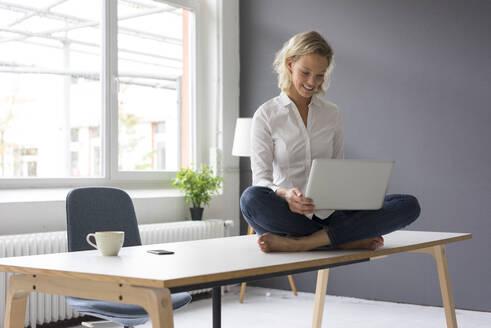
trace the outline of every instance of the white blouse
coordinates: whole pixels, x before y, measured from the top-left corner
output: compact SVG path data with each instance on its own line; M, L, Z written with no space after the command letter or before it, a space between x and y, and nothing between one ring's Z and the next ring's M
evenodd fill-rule
M279 188L299 188L304 194L310 172L313 159L318 158L344 158L343 131L343 123L341 113L336 105L323 99L318 95L313 96L309 106L307 125L306 127L295 104L283 91L280 95L268 101L259 107L255 113L252 122L251 145L252 149L251 160L251 166L253 177L253 185L268 187L275 191ZM334 212L330 210L318 210L314 213L320 218L326 218Z

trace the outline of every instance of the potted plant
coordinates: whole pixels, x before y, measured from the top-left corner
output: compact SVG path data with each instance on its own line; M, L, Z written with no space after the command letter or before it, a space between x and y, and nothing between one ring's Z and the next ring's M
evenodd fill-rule
M185 198L185 202L193 205L190 208L191 216L192 220L201 220L203 211L203 206L208 204L213 194L217 193L223 181L223 178L213 174L213 170L204 165L201 170L195 170L192 168L181 168L174 179L171 180L173 186L184 192Z

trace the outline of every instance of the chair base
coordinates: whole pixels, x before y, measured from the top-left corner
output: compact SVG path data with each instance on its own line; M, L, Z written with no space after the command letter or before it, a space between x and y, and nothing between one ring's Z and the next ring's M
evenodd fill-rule
M84 327L91 328L123 328L121 327L128 328L134 328L134 326L123 326L119 325L119 324L103 320L105 321L97 321L83 322L80 324Z

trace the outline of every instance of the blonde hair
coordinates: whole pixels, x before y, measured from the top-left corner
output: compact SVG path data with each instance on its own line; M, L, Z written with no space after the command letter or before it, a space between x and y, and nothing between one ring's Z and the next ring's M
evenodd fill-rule
M329 77L334 65L333 57L334 55L332 48L322 36L317 31L309 31L307 32L299 33L290 38L276 54L273 66L278 75L278 86L283 92L288 92L292 84L291 77L291 72L288 67L288 60L292 59L294 63L297 60L302 56L308 54L317 54L327 59L328 63L328 67L324 76L325 80L315 93L325 94L324 83L329 80Z

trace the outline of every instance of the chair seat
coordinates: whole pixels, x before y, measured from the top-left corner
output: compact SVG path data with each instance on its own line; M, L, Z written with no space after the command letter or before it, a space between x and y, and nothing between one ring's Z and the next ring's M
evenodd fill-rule
M186 292L181 292L183 293L177 293L171 294L171 298L173 306L173 310L176 310L186 305L191 302L192 298L190 294Z
M76 311L85 315L89 315L118 323L124 326L134 326L143 324L149 320L149 317L144 308L136 305L112 302L86 299L71 297L66 297L67 304ZM192 298L190 293L181 293L171 294L173 309L175 310L189 303Z

